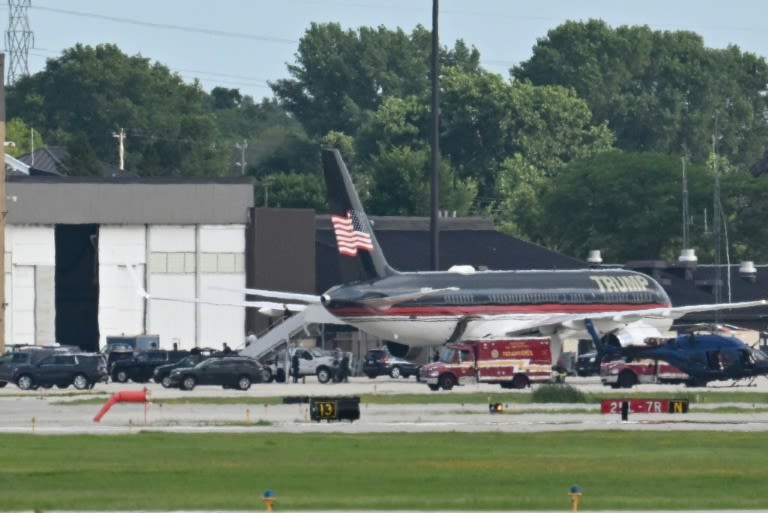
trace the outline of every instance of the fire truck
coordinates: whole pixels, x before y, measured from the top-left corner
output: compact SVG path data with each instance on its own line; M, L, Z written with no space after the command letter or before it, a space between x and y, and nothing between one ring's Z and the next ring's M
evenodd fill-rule
M614 388L631 388L637 384L664 383L668 384L687 383L690 378L685 372L663 361L647 359L636 360L621 358L616 360L602 361L600 369L601 382L605 385Z
M549 382L560 376L554 371L549 337L518 338L470 341L447 345L442 350L437 361L420 367L419 380L426 383L431 390L436 391L440 389L450 390L457 385L480 383L498 384L503 388L514 388L521 389L529 386L533 382Z

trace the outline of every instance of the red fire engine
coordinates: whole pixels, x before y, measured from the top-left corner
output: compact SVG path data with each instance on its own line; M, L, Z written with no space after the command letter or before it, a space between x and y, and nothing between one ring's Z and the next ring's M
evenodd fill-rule
M630 388L637 384L662 383L686 383L689 379L688 374L673 366L663 361L647 359L625 361L625 358L601 362L600 373L602 383L613 388Z
M516 338L512 339L469 341L444 346L438 361L420 367L420 381L426 382L430 389L434 391L441 389L449 390L458 385L480 383L499 384L503 388L524 388L536 381L550 381L557 375L553 371L553 365L549 338Z

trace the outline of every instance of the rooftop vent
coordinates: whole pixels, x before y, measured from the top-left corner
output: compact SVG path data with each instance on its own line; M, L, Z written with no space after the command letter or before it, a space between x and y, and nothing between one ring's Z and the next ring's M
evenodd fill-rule
M755 282L757 275L757 270L755 266L753 261L743 261L740 265L739 272L740 276L745 279L751 281Z
M603 261L600 250L590 250L588 255L587 262L593 265L593 266L597 266L601 264Z
M678 256L678 261L684 263L696 263L698 259L695 253L695 249L682 249L679 258Z

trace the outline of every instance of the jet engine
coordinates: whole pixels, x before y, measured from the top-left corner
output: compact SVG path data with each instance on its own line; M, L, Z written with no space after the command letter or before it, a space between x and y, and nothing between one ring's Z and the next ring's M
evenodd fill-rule
M618 348L632 346L642 346L646 345L646 339L653 338L659 338L661 334L658 328L642 321L637 321L608 333L602 337L602 341L605 345Z

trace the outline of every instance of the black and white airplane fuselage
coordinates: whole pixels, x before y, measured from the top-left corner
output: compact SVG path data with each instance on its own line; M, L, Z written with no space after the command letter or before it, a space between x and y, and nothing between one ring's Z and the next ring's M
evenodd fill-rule
M643 328L650 327L656 329L650 335L668 330L673 319L661 313L671 305L667 294L657 282L642 274L618 269L489 271L474 272L462 267L460 271L401 273L363 282L339 285L326 292L322 297L323 306L337 318L370 334L410 345L435 345L458 340L493 338L533 333L555 336L590 337L578 319L593 318L597 326L614 327L616 319L629 312L648 311Z

